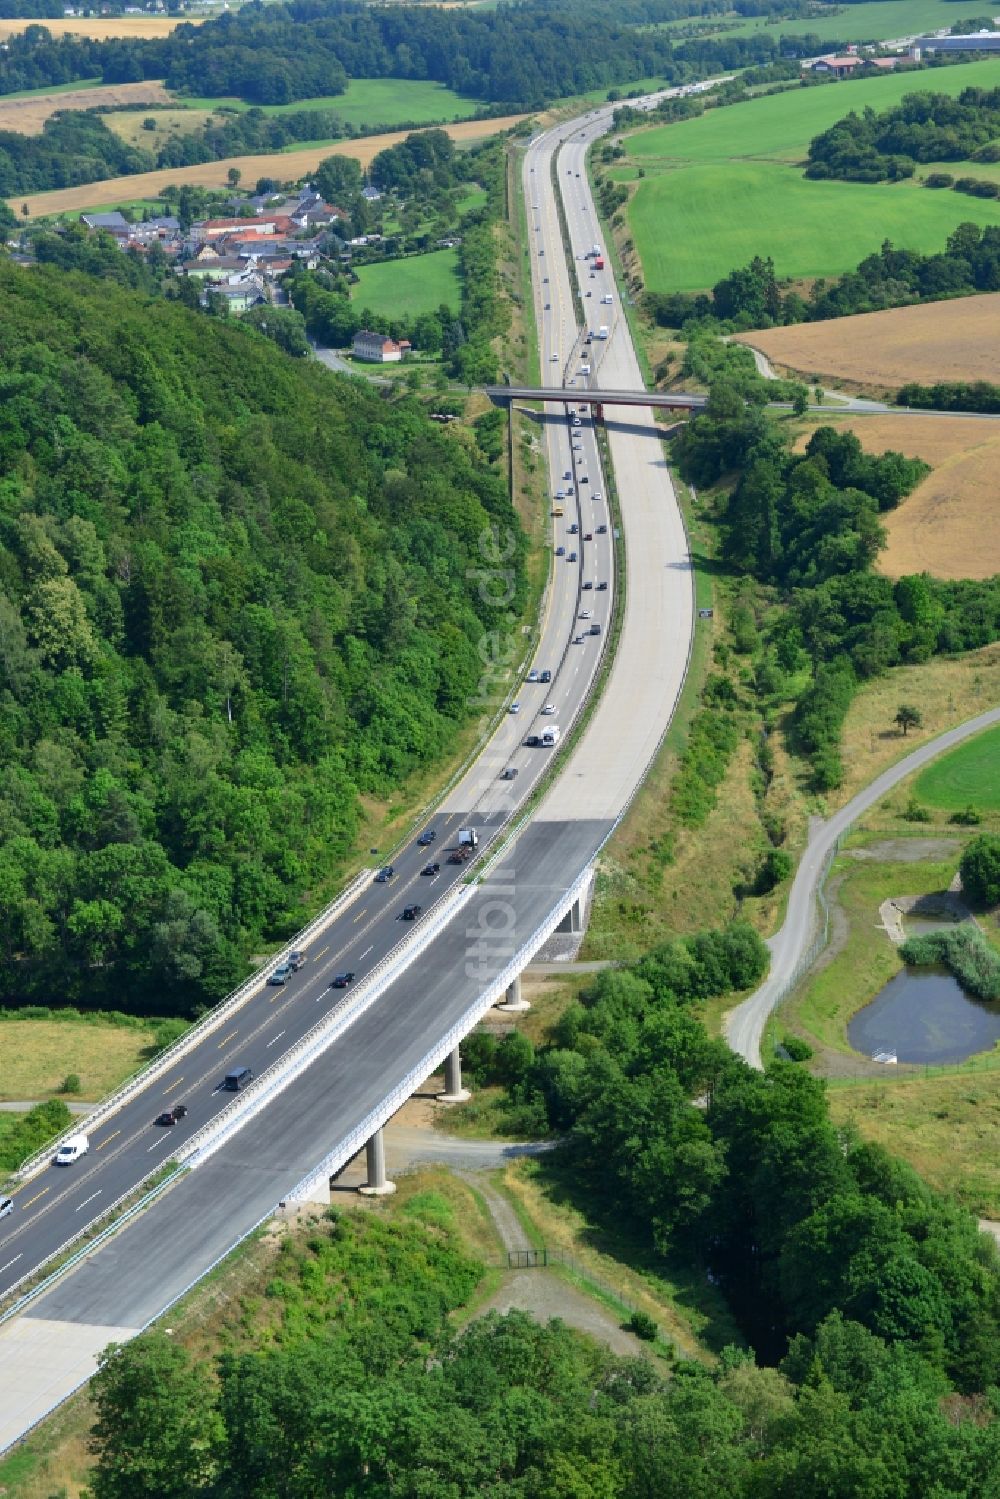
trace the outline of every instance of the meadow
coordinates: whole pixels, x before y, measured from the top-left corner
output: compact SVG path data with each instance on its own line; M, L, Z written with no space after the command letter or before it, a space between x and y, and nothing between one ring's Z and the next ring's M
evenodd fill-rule
M412 317L435 311L443 303L457 310L460 303L461 286L457 269L457 252L452 249L445 249L422 255L358 268L359 284L352 288L352 300L357 306L370 309L372 313L381 318Z
M308 110L332 110L348 124L359 129L381 126L391 127L407 123L420 124L467 119L480 107L479 101L459 95L443 85L430 81L381 78L351 80L345 92L338 95L299 100L291 104L261 106L265 114L277 115ZM242 111L252 107L241 100L227 97L201 98L176 96L176 104L211 111L226 109Z
M994 87L1000 84L1000 66L995 58L974 63L793 89L740 104L709 110L698 118L648 129L627 139L629 156L648 169L652 160L705 162L768 158L797 161L804 157L810 139L853 110L858 111L868 107L880 111L898 103L904 94L928 90L955 96L968 86Z
M918 801L946 811L959 811L971 805L980 811L1000 811L1000 729L993 728L965 743L933 763L917 779L914 793Z
M634 181L642 171L627 212L647 288L659 292L704 289L755 254L773 256L779 277L796 279L835 275L850 269L887 237L900 246L924 251L940 248L953 228L963 221L1000 224L1000 202L924 189L918 181L875 185L805 179L801 167L810 139L852 110L889 108L909 92L931 89L954 96L966 87L1000 84L1000 67L991 59L979 63L792 90L709 111L699 118L640 130L626 138L627 158L611 172L616 179Z
M828 12L801 18L753 18L725 25L725 35L744 36L765 30L776 36L815 35L822 39L845 40L858 42L891 39L902 36L930 32L954 24L956 17L953 5L947 0L908 0L905 5L896 0L870 0L845 8L834 5L823 7ZM674 29L688 25L689 21L667 23Z
M773 257L779 277L797 279L846 273L887 238L897 246L927 252L940 249L959 222L1000 225L1000 202L945 192L932 192L910 183L869 185L805 179L797 169L773 164L733 161L724 165L694 165L641 181L627 214L649 291L659 292L705 289L756 255Z

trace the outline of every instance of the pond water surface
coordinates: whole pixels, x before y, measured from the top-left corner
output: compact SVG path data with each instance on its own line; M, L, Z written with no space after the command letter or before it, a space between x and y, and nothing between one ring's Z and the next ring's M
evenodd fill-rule
M888 982L872 1002L853 1015L846 1030L852 1048L869 1056L878 1051L894 1051L900 1063L939 1064L958 1062L978 1052L990 1049L1000 1037L1000 1004L989 1004L969 997L947 970L936 967L905 968Z

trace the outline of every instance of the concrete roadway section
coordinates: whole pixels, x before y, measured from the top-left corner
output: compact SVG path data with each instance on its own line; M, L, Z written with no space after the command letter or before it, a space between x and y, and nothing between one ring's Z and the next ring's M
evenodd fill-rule
M788 991L816 933L816 898L830 857L838 840L862 814L897 784L947 750L984 729L1000 722L1000 707L984 713L932 739L883 772L813 833L792 882L784 924L768 942L771 953L771 966L765 983L729 1015L726 1026L727 1043L756 1069L762 1066L760 1044L764 1026L771 1012Z
M0 1329L0 1451L87 1376L98 1349L144 1325L231 1248L398 1086L450 1028L465 1018L494 975L526 945L593 859L640 782L672 714L687 659L692 610L686 541L649 411L640 414L641 430L620 429L611 438L627 535L628 592L621 645L602 699L565 768L510 854L413 968L403 972L333 1046L230 1140L27 1311ZM259 1073L307 1031L342 992L329 990L333 973L353 967L360 980L401 938L400 908L424 894L424 907L464 870L440 857L461 826L472 822L487 839L511 809L497 784L498 768L517 758L518 779L501 785L525 797L549 760L548 751L520 748L531 723L551 692L565 727L584 701L606 632L572 645L584 578L612 583L611 534L597 535L604 513L593 428L561 419L545 425L556 474L572 469L582 534L593 524L594 541L574 545L581 561L556 566L535 661L555 673L551 689L533 687L529 709L503 720L493 745L431 820L439 835L432 849L410 848L397 858L394 882L370 887L327 929L306 967L283 988L262 988L221 1029L92 1133L91 1153L73 1168L49 1168L26 1184L0 1234L0 1293L40 1264L75 1231L168 1158L172 1141L201 1126L233 1096L218 1091L224 1073L239 1064ZM567 359L575 341L575 320L548 169L558 145L558 130L536 142L528 153L547 206L538 219L549 283L536 282L539 301L553 304L543 346ZM581 255L595 234L580 142L579 198L567 201L567 215ZM615 383L642 385L623 321L612 348ZM155 1128L154 1116L180 1097L190 1107L187 1119L172 1129ZM499 910L506 924L484 959L482 938ZM25 1368L43 1370L40 1386L29 1388ZM442 865L434 878L419 872L432 857ZM563 381L563 364L548 360L552 378ZM580 452L571 449L572 432L581 433Z

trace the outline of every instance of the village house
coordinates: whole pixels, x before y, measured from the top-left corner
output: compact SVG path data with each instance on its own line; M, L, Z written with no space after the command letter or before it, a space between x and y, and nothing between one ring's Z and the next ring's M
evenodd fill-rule
M404 350L402 345L386 335L368 330L362 330L355 334L351 352L354 357L364 361L378 363L399 362L402 358ZM409 343L404 346L409 350Z

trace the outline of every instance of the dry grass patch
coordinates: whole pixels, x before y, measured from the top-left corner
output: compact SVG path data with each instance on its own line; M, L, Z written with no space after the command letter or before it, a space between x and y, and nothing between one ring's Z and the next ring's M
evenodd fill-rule
M1000 323L1000 292L735 335L739 340L759 349L780 366L813 379L840 380L866 388L896 388L909 381L1000 380L1000 343L996 331Z
M229 169L238 168L244 181L251 183L264 175L281 182L295 182L313 172L321 160L333 154L353 156L365 169L380 151L398 143L406 137L407 131L394 131L362 139L277 153L244 156L179 168L159 169L151 172L105 180L66 189L36 194L11 200L17 210L25 200L32 217L84 210L126 201L155 198L170 184L190 184L208 187L225 187ZM488 120L459 122L441 126L454 140L463 142L483 139L511 128L524 116L514 115Z
M955 659L935 658L922 664L900 667L864 687L854 699L846 719L842 743L845 774L843 785L828 797L830 806L840 806L873 780L877 774L923 742L997 704L1000 699L1000 644L993 644ZM923 716L923 726L903 737L892 723L898 706L905 701L917 705Z
M160 81L140 82L34 95L21 98L0 98L0 129L29 135L40 134L46 120L59 110L83 110L135 104L169 103L171 98ZM112 115L106 122L132 119L127 115Z
M933 1188L956 1197L973 1212L995 1219L1000 1217L1000 1161L995 1148L1000 1121L1000 1072L981 1072L974 1075L957 1075L838 1086L827 1094L834 1123L851 1123L865 1140L876 1142L908 1162Z
M214 118L210 111L201 109L172 108L158 110L150 116L156 121L156 131L149 131L144 128L143 121L146 117L143 113L117 112L102 116L103 123L130 146L153 151L169 137L194 133Z
M80 1077L81 1089L74 1097L87 1102L103 1098L146 1061L154 1036L153 1030L92 1023L40 1020L4 1020L0 1025L0 1098L7 1100L42 1100L56 1094L64 1078L73 1072Z
M42 25L56 38L67 35L81 35L97 40L121 38L146 39L169 36L178 24L201 25L204 18L187 17L122 16L105 18L83 17L43 19L0 19L0 41L21 33L29 26Z
M943 579L986 578L1000 570L1000 509L996 504L995 476L1000 466L1000 421L958 416L931 416L888 413L849 417L832 415L827 424L852 430L868 452L879 453L891 448L924 459L934 470L898 508L883 517L889 543L879 560L879 569L891 578L924 571ZM801 451L806 441L804 434L797 445Z

